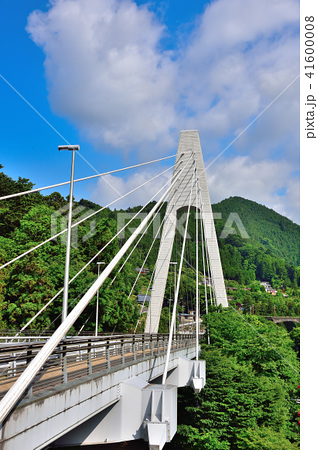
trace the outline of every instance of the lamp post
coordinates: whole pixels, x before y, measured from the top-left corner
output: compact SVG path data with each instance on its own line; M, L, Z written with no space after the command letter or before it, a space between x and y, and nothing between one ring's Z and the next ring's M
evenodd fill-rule
M170 262L170 265L174 265L175 270L174 271L174 296L175 298L176 284L176 270L177 262ZM174 334L176 334L176 320L174 323ZM169 329L170 327L170 303L169 305Z
M98 334L98 323L99 305L99 288L97 291L96 308L96 316L95 331L95 335L97 338ZM100 271L100 265L105 264L107 264L104 262L97 262L98 270L98 277L99 279Z
M171 301L174 299L169 298L169 330L170 328L170 315L171 305Z
M69 274L70 256L71 234L72 209L74 177L75 151L80 149L79 145L62 145L57 147L59 151L64 150L72 151L71 179L70 182L69 206L68 221L68 228L67 237L66 252L65 265L64 288L63 297L62 318L62 322L64 322L67 316L68 302L68 294Z

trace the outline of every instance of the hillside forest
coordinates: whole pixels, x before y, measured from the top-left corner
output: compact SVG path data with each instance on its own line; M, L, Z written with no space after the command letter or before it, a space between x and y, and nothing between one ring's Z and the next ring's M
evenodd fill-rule
M204 274L201 230L199 228L199 265L201 310L206 332L201 343L202 351L201 356L206 362L206 386L198 395L189 388L180 389L178 401L178 431L172 442L166 445L167 450L186 448L213 450L270 450L299 448L298 404L296 400L299 396L299 325L287 331L283 324L276 325L261 316L298 316L300 307L299 252L299 226L266 207L239 197L232 197L212 206L230 307L226 309L209 305L209 311L206 315ZM29 326L30 333L52 332L61 322L62 295L57 295L64 285L65 233L50 239L65 229L68 200L56 192L46 195L35 193L0 201L0 266L5 266L0 269L0 329L13 332L20 329L55 296L57 297ZM137 296L148 294L159 246L157 237L166 207L165 203L160 210L157 222L151 225L125 264L119 263L99 291L99 333L130 333L143 331L146 308L141 308ZM141 209L139 205L124 211L105 208L86 221L81 221L84 217L100 210L100 206L86 200L74 201L74 223L79 222L72 230L70 279L74 279L69 286L69 308L72 308L96 279L98 272L97 262L109 263L140 222L138 217L132 220L122 234L113 239L119 229ZM192 210L189 222L188 235L179 296L179 317L194 310L195 298L195 237L196 231L195 216ZM175 278L175 265L171 265L168 277L159 331L168 332ZM92 333L95 328L96 296L71 329L69 334ZM22 178L15 180L0 171L0 197L31 189L34 185L30 180ZM184 219L181 212L171 260L179 263ZM7 265L5 264L45 240L46 244ZM150 211L154 203L144 206L143 213ZM272 292L266 292L264 282L271 284Z
M242 312L273 316L274 308L277 315L299 315L299 227L288 219L257 203L236 196L213 205L222 265L231 305L241 304ZM64 285L64 273L66 233L64 233L20 259L0 270L0 329L19 329L43 307ZM140 309L136 301L138 295L146 293L156 261L160 240L155 238L157 228L152 224L124 266L118 265L100 290L99 298L100 306L99 332L133 332L139 319L138 331L142 331L144 317L139 318ZM23 196L0 201L0 266L12 260L65 228L68 199L55 192L45 196L37 192ZM142 207L137 206L126 211L106 208L94 216L94 220L84 221L72 229L70 280L105 246L117 232L118 227L127 222ZM70 308L74 305L96 278L98 260L108 264L130 234L132 229L140 224L140 219L136 218L129 224L124 233L113 240L69 286ZM193 309L195 294L195 212L191 212L185 258L182 274L179 312L186 313ZM30 329L54 330L60 322L62 295L59 295L53 303L31 324ZM14 180L0 171L0 196L33 189L31 180L21 178ZM89 331L95 328L95 299L93 299L71 331ZM174 271L172 266L168 278L160 331L167 331L169 302L174 284ZM82 199L74 204L73 209L78 215L75 221L100 209L100 205ZM182 236L177 230L172 259L179 262ZM137 274L136 268L141 268L150 246L154 245L145 264L146 271L140 275L131 293ZM276 292L275 296L266 291L259 281L268 281ZM166 204L160 209L159 220L163 220ZM202 282L200 293L204 309L204 287ZM143 209L143 213L150 211L154 203L150 203ZM199 248L199 261L203 260L201 242ZM201 262L198 267L203 278L203 268ZM185 224L180 216L180 223Z

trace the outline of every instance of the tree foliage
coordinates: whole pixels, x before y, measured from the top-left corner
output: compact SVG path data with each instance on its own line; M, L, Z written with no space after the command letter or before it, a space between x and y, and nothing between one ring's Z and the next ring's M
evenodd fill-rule
M299 268L291 262L297 260L294 251L297 240L297 226L261 205L236 197L224 201L214 206L214 212L222 212L222 220L215 220L219 241L220 252L225 278L229 280L227 284L239 287L234 294L233 303L239 302L243 304L247 313L253 304L257 314L272 314L275 302L277 314L290 315L299 314ZM49 242L28 256L5 268L0 271L0 327L5 328L16 328L23 325L64 286L65 234ZM137 295L146 292L155 266L160 242L156 237L156 231L162 222L166 207L165 203L160 210L160 221L150 225L149 229L123 269L116 275L120 265L114 270L109 279L100 290L100 331L130 331L134 329L139 308L136 302ZM7 262L60 231L66 224L67 200L57 192L47 195L36 193L1 201L0 208L0 264ZM72 229L70 279L116 235L120 214L136 214L141 207L137 206L124 211L112 211L106 208L91 220L82 223ZM195 241L196 229L195 212L191 211L186 249L180 288L178 313L194 310L196 292L195 283ZM123 236L113 240L91 265L72 282L68 289L71 308L97 277L97 261L109 263L140 222L139 216L129 224ZM23 177L15 181L0 171L0 195L6 195L32 189L33 183ZM33 327L56 327L60 321L62 298L61 294L46 311L42 317L34 321ZM231 211L236 211L249 234L249 239L244 239L238 234L228 234L225 238L222 234L228 215ZM160 329L167 332L169 320L169 301L173 296L175 280L174 266L170 266L164 300L164 307ZM94 330L96 298L94 298L78 320L75 329ZM172 261L179 263L185 223L184 210L178 213L179 224L172 252ZM74 204L74 209L82 214L100 209L99 205L82 199ZM140 276L129 299L129 293L137 275L136 268L141 266L150 246L153 246L146 264L148 271ZM258 280L270 281L278 291L275 298L261 290ZM199 269L201 282L203 273L203 255L201 229L199 229ZM200 288L201 310L206 309L203 284ZM149 212L156 202L152 202L144 208L144 213ZM264 243L267 238L272 242L272 247ZM289 242L290 252L284 243ZM257 228L260 224L262 238ZM109 286L115 275L117 279ZM282 232L285 236L279 241Z
M203 345L202 357L206 362L207 379L205 388L198 394L194 394L190 388L180 390L179 401L179 425L177 436L166 448L229 449L298 449L299 439L297 416L298 406L295 402L299 380L299 361L293 347L293 342L289 337L287 331L269 322L264 321L254 316L244 317L231 310L211 312L206 319L207 330L210 334L210 345Z
M0 328L19 329L29 321L64 285L65 245L65 232L28 255L0 271ZM59 193L55 192L47 196L35 193L2 201L0 207L0 264L7 262L64 229L66 225L65 214L68 202ZM132 332L137 321L138 307L134 299L128 297L134 274L134 270L130 264L118 274L112 288L109 287L110 280L100 290L100 320L99 331ZM105 210L98 214L98 219L81 223L72 230L70 278L75 276L97 252L101 250L117 231L117 223L111 210ZM108 264L119 250L119 241L114 239L92 264L69 285L69 308L72 308L95 280L97 275L97 261L102 261ZM55 329L61 321L62 294L30 325L34 329ZM0 173L0 196L32 189L33 184L26 179L13 180L4 173ZM72 333L82 329L95 330L96 296L79 318L72 330ZM74 203L74 210L84 213L100 209L99 205L83 200Z
M215 221L217 232L219 236L226 225L236 234L229 234L225 241L233 246L233 238L241 242L248 242L256 249L264 249L270 255L274 256L278 259L283 259L293 266L299 266L300 258L300 227L287 218L264 206L252 201L236 196L227 199L213 205L213 212L221 214L221 219ZM241 235L239 230L235 222L231 220L230 215L233 212L237 214L245 229L248 235L247 239L240 239Z

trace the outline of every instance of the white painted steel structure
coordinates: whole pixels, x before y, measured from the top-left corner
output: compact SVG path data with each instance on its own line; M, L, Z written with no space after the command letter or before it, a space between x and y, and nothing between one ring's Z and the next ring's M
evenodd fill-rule
M193 170L186 172L176 183L174 189L170 192L157 262L148 313L145 328L145 333L157 333L158 331L161 311L173 246L177 222L177 212L182 209L188 206L191 188L193 184L192 179L194 172L195 174L197 186L196 195L192 196L191 206L197 209L198 196L200 196L200 208L203 224L212 279L213 289L217 305L228 306L227 298L214 223L208 186L206 178L202 153L198 132L195 130L180 131L180 135L176 159L175 172L181 163L186 164L190 161L194 161Z
M194 386L198 383L205 384L205 361L199 361L200 366L190 359L195 356L195 345L191 347L177 349L172 353L169 363L169 372L166 385L156 384L149 384L162 376L166 360L165 354L147 355L140 359L120 365L112 369L85 376L36 395L30 398L26 397L12 412L1 428L0 450L38 450L43 449L53 441L55 446L97 444L108 442L118 442L136 439L143 439L154 445L154 449L161 449L165 443L172 439L176 431L176 420L177 387Z

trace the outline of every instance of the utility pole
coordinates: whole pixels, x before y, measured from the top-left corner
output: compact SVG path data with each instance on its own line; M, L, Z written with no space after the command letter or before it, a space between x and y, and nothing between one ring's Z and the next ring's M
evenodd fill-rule
M68 304L68 293L69 275L70 257L71 235L72 215L73 195L74 175L75 155L75 151L79 151L80 147L79 145L62 145L57 147L59 151L64 150L72 151L71 179L70 182L69 206L68 219L68 227L67 236L66 253L65 264L64 287L63 297L62 318L62 322L64 322L67 316Z

